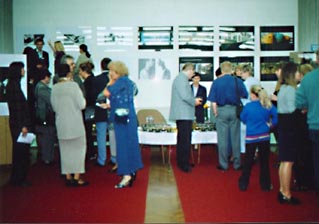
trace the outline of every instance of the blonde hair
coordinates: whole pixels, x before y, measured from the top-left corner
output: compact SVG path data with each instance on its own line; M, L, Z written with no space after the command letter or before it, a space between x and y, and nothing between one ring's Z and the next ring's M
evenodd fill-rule
M272 104L268 94L266 90L264 89L259 85L253 85L251 88L250 92L256 95L259 99L263 107L268 109L271 108Z
M222 74L231 74L232 72L232 66L231 62L227 61L226 61L222 63L221 63L220 67L221 67Z
M55 41L54 46L55 50L58 51L63 51L64 53L65 50L63 45L61 41Z
M302 65L301 64L299 68L300 74L301 72L304 76L305 75L311 71L313 70L313 68L311 64L303 64Z
M111 70L112 70L118 74L119 74L120 77L124 76L128 76L128 74L129 72L127 67L123 62L119 61L113 61L108 64L108 69Z

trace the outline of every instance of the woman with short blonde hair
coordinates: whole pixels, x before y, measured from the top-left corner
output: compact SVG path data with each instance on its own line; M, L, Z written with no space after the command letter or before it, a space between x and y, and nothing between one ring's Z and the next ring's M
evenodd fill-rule
M128 68L122 61L112 61L108 66L109 69L110 81L104 91L104 95L110 99L110 116L109 120L114 123L114 127L116 142L116 148L117 152L116 156L117 166L117 174L122 177L121 181L113 187L118 189L132 186L138 170L144 167L141 158L141 154L139 146L137 128L137 119L134 104L134 92L135 86L133 81L128 78Z

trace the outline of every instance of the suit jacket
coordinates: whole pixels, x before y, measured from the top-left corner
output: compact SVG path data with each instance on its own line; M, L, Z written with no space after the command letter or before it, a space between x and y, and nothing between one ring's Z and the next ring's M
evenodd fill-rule
M33 55L34 59L34 64L35 66L40 63L44 63L47 69L49 68L49 56L48 52L47 52L43 50L42 53L43 58L39 58L36 48L35 50L34 48L35 54Z
M195 112L196 122L199 123L203 123L205 122L205 118L204 107L203 107L207 100L207 92L205 87L201 85L199 85L197 92L195 97L198 98L198 97L202 98L202 104L195 107ZM191 87L193 94L194 92L193 85L192 83Z
M93 89L94 93L94 98L97 99L98 95L103 91L109 81L108 73L110 73L107 71L105 71L99 75L94 77L94 85ZM107 110L96 106L95 109L95 121L98 122L108 121Z
M86 102L82 92L79 87L78 84L72 81L66 81L55 84L52 88L51 101L52 107L56 114L56 127L57 131L58 139L74 139L85 135L85 131L82 112L86 105Z
M173 121L180 120L194 120L195 116L195 99L192 92L191 87L190 87L187 75L183 72L180 72L173 82L172 88L171 99L170 112L169 119Z

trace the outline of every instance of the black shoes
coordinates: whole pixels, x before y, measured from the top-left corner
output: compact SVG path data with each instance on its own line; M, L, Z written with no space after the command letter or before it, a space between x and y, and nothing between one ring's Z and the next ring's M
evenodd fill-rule
M136 180L137 176L137 172L133 172L131 175L131 176L134 182Z
M273 190L273 185L271 184L267 187L262 187L262 191L266 191L267 192Z
M31 182L25 181L19 183L13 182L11 182L12 187L13 186L24 187L31 187L32 186Z
M89 185L89 182L87 181L83 181L85 180L79 179L78 180L71 178L73 179L66 179L65 181L65 185L68 187L84 187Z
M279 203L284 204L296 205L300 205L301 203L299 199L297 198L292 197L292 196L289 198L288 198L285 196L280 192L278 192L278 199Z
M239 171L243 169L242 165L238 166L240 167L234 168L235 171Z
M227 171L227 169L222 167L223 166L219 165L216 167L218 170L225 171Z
M190 173L192 171L191 166L187 166L181 167L179 165L180 170L186 173Z

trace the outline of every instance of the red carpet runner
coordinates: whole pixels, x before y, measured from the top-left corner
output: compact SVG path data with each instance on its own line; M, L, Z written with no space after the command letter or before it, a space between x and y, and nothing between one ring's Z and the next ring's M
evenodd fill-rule
M222 172L216 169L218 158L217 151L210 146L202 146L201 154L201 163L195 165L191 173L184 173L177 168L176 163L175 152L172 153L172 163L186 222L191 222L195 223L202 222L319 222L319 207L315 200L315 192L294 192L294 195L302 201L302 206L281 205L277 201L277 193L279 188L277 168L274 166L276 159L273 153L271 155L271 177L274 188L271 192L262 192L259 186L259 164L256 164L253 168L249 186L247 192L241 192L238 188L238 181L241 171L234 171L232 165L227 172ZM195 153L195 158L197 158L197 153Z
M30 180L34 186L25 188L6 186L1 189L0 210L0 222L18 222L33 223L37 222L46 223L62 222L67 223L83 223L88 222L92 223L101 222L105 223L126 222L143 223L144 221L146 196L148 183L148 177L150 162L150 154L149 150L143 150L142 154L145 168L140 171L132 188L114 189L114 185L119 182L119 178L116 174L108 173L106 168L96 167L89 161L87 172L83 177L91 183L88 187L70 188L66 187L63 180L60 176L58 166L49 167L39 164L32 167L29 173Z

